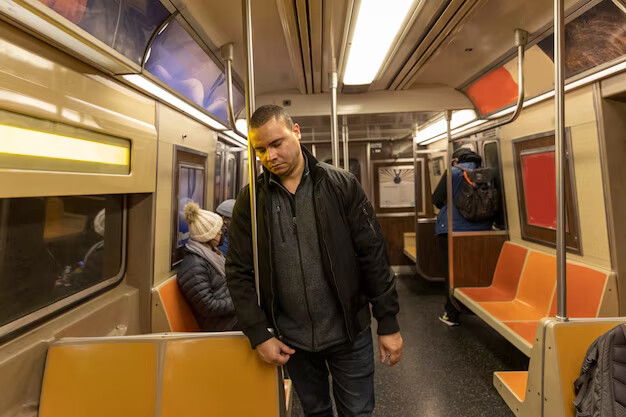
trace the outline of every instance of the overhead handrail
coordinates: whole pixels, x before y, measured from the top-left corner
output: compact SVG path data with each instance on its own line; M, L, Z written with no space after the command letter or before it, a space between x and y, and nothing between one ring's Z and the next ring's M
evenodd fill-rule
M449 137L449 140L455 141L468 136L477 134L509 124L516 120L519 116L523 107L525 96L525 81L523 69L525 54L525 48L528 42L528 32L522 29L517 28L515 31L514 42L517 47L518 63L518 97L514 112L508 119L484 126ZM465 125L475 122L475 119L462 125L456 127L455 129L461 128Z
M234 43L227 43L220 48L221 54L226 64L226 73L227 95L227 103L228 117L232 130L237 134L245 138L247 135L239 131L236 125L236 120L234 112L233 93L233 87L232 64L234 57Z
M566 291L567 287L566 278L565 217L565 177L563 173L565 153L564 148L565 127L564 108L564 96L563 55L565 34L564 33L564 0L554 0L554 64L555 86L555 144L556 176L557 221L556 230L557 289L557 320L567 321L567 306Z
M175 12L169 15L153 32L150 37L144 50L141 62L141 68L144 69L147 62L149 58L151 49L154 42L157 36L163 32L171 22L172 20L178 16L179 12L175 10Z
M242 0L243 4L243 24L245 39L246 75L245 95L246 99L246 115L248 126L250 126L251 117L255 109L254 70L253 56L252 21L251 0ZM253 255L253 262L256 292L258 305L261 304L260 297L259 279L258 238L257 225L256 182L257 173L256 164L256 153L251 141L248 139L248 163L251 219L251 232Z

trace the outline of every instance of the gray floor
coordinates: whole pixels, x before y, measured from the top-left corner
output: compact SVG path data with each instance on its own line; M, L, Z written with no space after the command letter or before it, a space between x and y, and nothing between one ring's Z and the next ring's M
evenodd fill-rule
M449 328L436 320L443 307L443 285L425 282L411 276L401 276L398 281L398 290L401 306L399 319L405 344L403 360L393 368L377 364L375 380L376 390L376 417L472 417L508 417L513 415L492 385L492 372L496 370L527 370L527 358L478 318L469 314L462 315L462 326ZM304 417L297 396L294 400L292 417Z

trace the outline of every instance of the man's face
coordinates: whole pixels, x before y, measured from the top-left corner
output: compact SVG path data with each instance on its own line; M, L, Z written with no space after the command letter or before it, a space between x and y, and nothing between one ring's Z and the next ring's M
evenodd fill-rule
M250 131L249 137L254 148L264 167L277 176L282 177L289 175L297 166L301 152L300 143L300 129L298 124L294 124L290 130L281 119L274 117L263 125Z

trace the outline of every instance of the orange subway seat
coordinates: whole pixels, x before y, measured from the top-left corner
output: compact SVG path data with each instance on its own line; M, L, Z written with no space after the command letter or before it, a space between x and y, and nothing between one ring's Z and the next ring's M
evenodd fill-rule
M172 278L167 281L157 288L171 331L176 332L195 332L200 331L200 327L187 302L180 291L176 278Z
M566 269L567 289L567 316L575 318L591 318L598 317L599 310L608 277L606 273L583 266L567 263ZM550 316L555 316L557 307L557 295L555 291L552 301Z
M473 287L459 288L458 291L463 293L473 300L478 302L495 301L509 301L514 299L528 250L521 246L509 242L505 242L501 250L493 277L492 284L488 287Z
M535 341L536 332L538 321L520 321L506 322L505 320L504 324L532 345Z
M519 283L518 291L514 300L501 302L480 302L479 305L498 320L505 321L521 320L526 321L538 320L548 315L556 281L556 261L554 256L537 252L529 252Z
M499 372L495 372L496 377L516 396L518 400L522 402L525 400L526 392L528 381L528 371L503 371Z

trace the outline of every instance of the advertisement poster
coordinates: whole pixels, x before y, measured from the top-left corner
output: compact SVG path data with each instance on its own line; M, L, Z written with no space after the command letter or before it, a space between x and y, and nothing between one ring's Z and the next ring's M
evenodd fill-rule
M414 167L411 165L402 165L400 166L387 166L378 168L379 182L379 204L380 208L404 208L415 207L415 196Z

